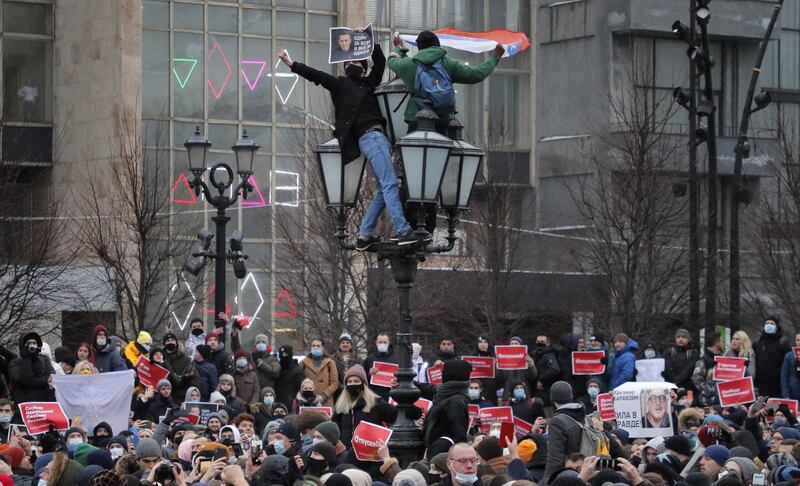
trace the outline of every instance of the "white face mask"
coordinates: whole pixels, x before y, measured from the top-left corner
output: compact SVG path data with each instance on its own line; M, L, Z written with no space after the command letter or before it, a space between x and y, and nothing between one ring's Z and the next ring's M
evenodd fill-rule
M77 438L71 438L68 440L68 444L71 445L77 445L83 443L83 439L79 437Z
M96 341L97 345L101 347L106 345L107 343L107 339L104 337L97 337Z
M382 344L377 344L377 348L378 352L384 353L388 351L388 348L389 346L390 345L381 343Z
M113 459L116 459L120 457L124 454L124 449L120 447L113 447L109 449L109 451Z
M245 368L247 364L247 362L246 358L240 358L236 360L236 364L235 362L237 368Z
M650 359L655 358L656 354L656 352L652 350L646 350L644 353L645 358Z

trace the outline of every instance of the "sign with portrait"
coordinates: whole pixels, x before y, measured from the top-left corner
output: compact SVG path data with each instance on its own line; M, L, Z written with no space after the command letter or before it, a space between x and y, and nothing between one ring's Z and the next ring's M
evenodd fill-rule
M677 388L673 384L664 382L628 382L614 389L613 394L613 403L617 426L628 431L631 438L669 437L673 435L673 430L670 395L668 390Z
M358 32L348 27L330 27L329 63L338 63L348 61L357 61L367 59L371 56L375 45L371 23L363 31Z

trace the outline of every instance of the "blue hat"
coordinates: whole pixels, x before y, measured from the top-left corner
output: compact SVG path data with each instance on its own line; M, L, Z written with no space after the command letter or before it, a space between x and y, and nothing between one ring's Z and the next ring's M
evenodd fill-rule
M291 422L285 422L280 425L277 431L278 432L292 440L296 440L296 430L294 424Z
M782 465L775 470L772 475L772 480L773 484L800 479L800 468L793 466L786 465Z
M727 447L720 445L713 445L705 449L703 456L709 458L713 460L721 466L723 466L730 457L730 453Z
M785 439L793 439L800 440L800 432L796 429L789 427L781 427L776 431Z

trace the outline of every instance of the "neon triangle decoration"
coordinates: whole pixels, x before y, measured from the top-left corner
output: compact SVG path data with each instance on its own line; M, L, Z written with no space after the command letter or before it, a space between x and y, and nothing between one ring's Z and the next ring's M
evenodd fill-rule
M231 76L232 72L229 62L222 51L219 43L215 42L212 47L211 51L209 53L207 60L210 61L213 54L216 50L223 61L228 72L225 78L221 84L218 90L215 88L214 83L212 83L211 79L208 79L208 84L214 96L215 100L218 100L221 96L224 89Z
M241 69L241 73L248 86L251 91L255 90L264 70L266 65L266 61L262 60L244 60L240 62L243 65L249 65L260 66L256 75L253 81L251 82L244 68Z
M213 283L210 288L209 293L206 295L205 300L207 302L211 302L211 299L215 292L216 288L216 283ZM231 316L231 308L226 299L225 306L225 312ZM213 307L205 311L214 315L215 309Z
M275 73L274 75L276 79L275 82L275 88L278 94L282 104L285 105L289 99L298 82L299 78L296 73L288 72L277 72L277 69L281 66L282 62L279 58L274 67ZM280 78L292 78L293 80L289 88L288 93L284 96L280 88L279 83Z
M195 68L197 63L197 59L189 58L173 58L173 67L172 69L179 86L183 89L187 83ZM189 66L182 80L176 68L176 63L179 63L184 66Z
M288 290L283 287L274 301L273 307L277 309L281 301L285 301L284 306L288 305L288 310L284 310L280 311L276 310L274 313L274 317L298 317L297 309L293 302L290 294Z
M186 175L182 172L178 177L171 187L172 198L172 202L178 204L194 204L198 201L196 197L188 182ZM180 188L184 188L188 194L189 198L177 198L175 191Z
M260 206L266 206L267 204L259 185L254 175L249 175L248 181L252 184L254 188L254 192L257 198L256 199L242 199L241 204L243 206L251 206L255 207ZM253 192L248 197L253 198Z

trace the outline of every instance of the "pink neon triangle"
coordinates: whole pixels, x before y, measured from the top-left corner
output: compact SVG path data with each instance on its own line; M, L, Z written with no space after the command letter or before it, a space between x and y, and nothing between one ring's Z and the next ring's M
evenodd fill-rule
M247 200L243 199L240 205L247 206L266 206L267 204L259 185L254 175L250 175L248 181L254 186L254 191L258 198L257 200Z
M182 172L178 177L171 187L172 199L173 203L184 204L195 204L197 201L196 197L193 191L189 185L186 175ZM189 195L191 199L179 199L175 198L175 192L179 185L185 188Z
M266 65L266 61L252 60L245 60L240 62L243 65L248 64L257 65L261 65L256 75L255 79L251 82L244 69L241 70L242 75L251 91L254 91L261 77Z
M274 307L277 307L281 300L285 300L288 305L289 309L288 311L275 311L274 315L277 317L298 317L297 309L293 302L289 291L284 288L279 293L274 302Z

